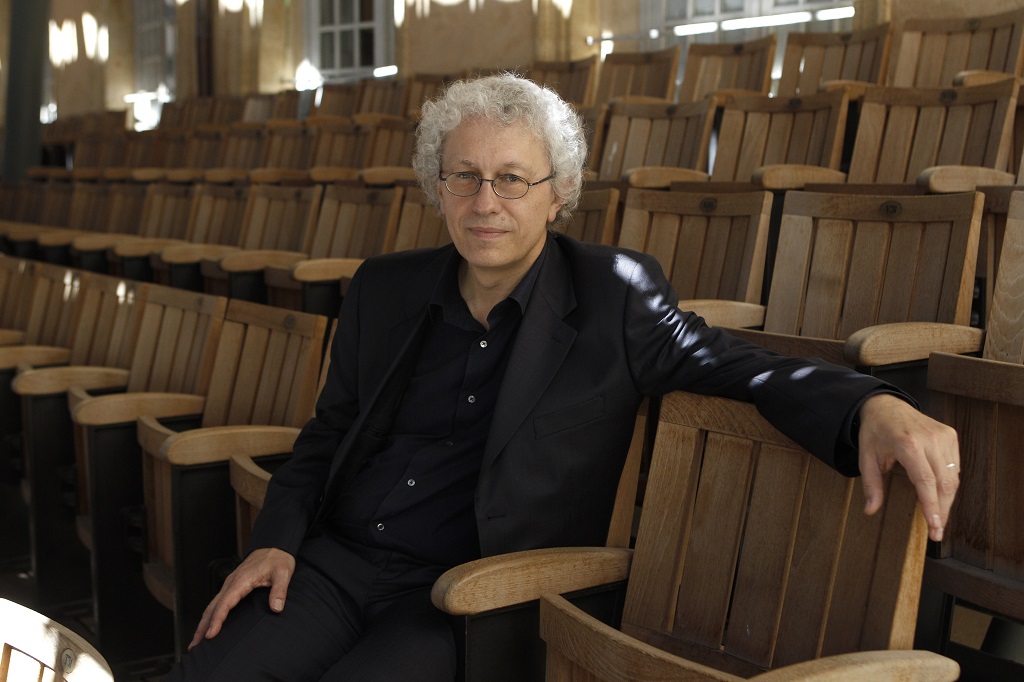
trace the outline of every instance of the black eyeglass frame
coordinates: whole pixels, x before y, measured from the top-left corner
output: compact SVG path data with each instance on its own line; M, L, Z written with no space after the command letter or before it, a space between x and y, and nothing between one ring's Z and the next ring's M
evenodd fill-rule
M448 186L447 181L451 176L466 173L466 171L455 171L445 175L438 174L440 180L444 185L446 190L454 196L466 198L477 195L485 182L490 184L495 195L501 198L509 200L516 200L525 197L528 193L530 188L534 186L551 180L555 177L555 173L553 172L544 178L534 182L528 182L526 179L514 174L504 174L492 179L483 178L470 173L477 181L477 186L476 190L469 194L459 194L455 192ZM517 197L507 197L498 192L495 184L499 178L503 177L511 175L520 179L526 184L526 191L521 195Z

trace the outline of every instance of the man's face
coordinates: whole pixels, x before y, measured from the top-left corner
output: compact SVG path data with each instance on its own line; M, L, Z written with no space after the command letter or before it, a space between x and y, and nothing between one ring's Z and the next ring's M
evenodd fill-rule
M455 196L446 190L443 182L438 181L437 189L442 209L452 241L471 269L480 275L520 277L526 272L543 249L548 222L553 221L561 205L555 195L550 181L535 185L521 198L512 200L499 197L488 182L484 182L476 194L468 197ZM440 168L443 176L458 172L470 172L482 178L491 179L507 174L513 174L533 183L548 176L552 170L546 154L540 142L519 123L506 127L482 118L475 118L464 122L448 135Z

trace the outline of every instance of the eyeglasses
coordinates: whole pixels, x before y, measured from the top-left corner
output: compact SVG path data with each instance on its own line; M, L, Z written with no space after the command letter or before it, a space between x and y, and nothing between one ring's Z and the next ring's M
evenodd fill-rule
M512 200L521 198L526 195L530 187L548 181L555 177L554 173L542 179L532 183L515 174L502 174L493 179L487 179L470 172L455 172L445 176L439 176L449 193L461 197L468 197L477 194L484 182L490 183L495 194L500 197Z

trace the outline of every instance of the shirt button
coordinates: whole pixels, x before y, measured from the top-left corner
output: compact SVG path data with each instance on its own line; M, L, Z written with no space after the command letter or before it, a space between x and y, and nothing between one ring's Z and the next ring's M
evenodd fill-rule
M383 523L379 523L375 526L378 531L382 531L384 529L384 525Z
M450 447L454 446L454 442L449 440L444 443L445 447Z
M486 348L488 347L488 343L486 340L482 340L479 342L479 346L482 348Z
M410 486L410 487L415 485L416 483L414 479L410 479L407 481L407 485Z
M476 402L476 400L475 396L471 395L467 397L467 399L470 404L472 404Z

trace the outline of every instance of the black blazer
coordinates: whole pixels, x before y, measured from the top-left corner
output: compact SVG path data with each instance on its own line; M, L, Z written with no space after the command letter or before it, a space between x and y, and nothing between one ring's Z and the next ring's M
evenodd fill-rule
M677 309L677 298L654 258L635 252L591 244L553 235L514 344L486 445L476 496L476 513L482 556L542 546L603 545L615 491L641 397L682 389L752 401L775 426L829 464L847 473L856 473L855 454L849 444L850 416L865 396L885 386L882 382L845 368L780 356L705 325L700 317ZM326 384L318 401L316 414L296 441L293 457L274 474L254 530L252 547L278 547L295 554L304 537L333 499L332 491L387 435L389 416L401 393L403 369L414 361L420 332L426 327L426 307L450 258L459 257L451 245L437 249L403 252L367 260L355 275L342 306Z

